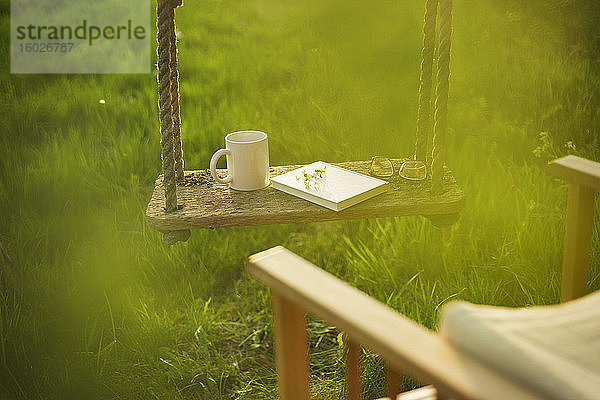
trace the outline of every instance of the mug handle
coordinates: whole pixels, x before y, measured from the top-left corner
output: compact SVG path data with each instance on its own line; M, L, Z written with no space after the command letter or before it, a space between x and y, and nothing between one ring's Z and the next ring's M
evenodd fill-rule
M219 183L226 184L232 181L232 177L230 173L225 178L221 178L217 175L216 170L216 165L220 157L224 155L231 155L230 150L226 149L218 149L214 154L211 159L210 164L210 171L213 178Z

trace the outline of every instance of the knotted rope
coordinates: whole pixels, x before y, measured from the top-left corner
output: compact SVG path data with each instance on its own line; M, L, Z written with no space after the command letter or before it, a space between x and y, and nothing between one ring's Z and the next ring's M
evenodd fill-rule
M175 244L180 241L184 242L188 240L191 235L190 230L178 230L174 231L169 231L163 232L162 241L164 245L171 245Z
M173 29L169 29L174 23L174 8L171 2L164 1L159 0L157 6L158 72L159 104L159 112L161 139L161 153L163 172L163 186L165 194L165 207L168 213L177 210L176 180L175 176L174 161L173 128L171 89L171 50Z
M439 192L442 186L444 170L444 149L446 140L447 120L447 107L449 83L449 71L451 36L452 12L452 0L439 0L439 38L437 68L437 78L435 108L433 145L431 171L432 177L432 191Z
M183 179L183 161L180 131L179 100L179 89L177 63L177 54L174 15L174 8L182 4L179 0L170 1L159 0L157 6L158 70L159 102L159 109L161 140L161 154L163 170L163 186L165 194L165 208L168 212L175 211L177 207L176 180Z
M427 154L428 140L431 127L431 116L430 114L433 59L435 44L436 23L437 9L439 0L427 0L426 4L425 17L423 32L424 35L423 40L422 57L420 69L420 80L416 138L415 153L415 159L425 161Z
M170 51L170 62L171 76L170 80L171 92L171 112L173 124L174 167L177 181L183 180L184 176L184 170L183 153L181 137L180 118L179 93L179 74L177 64L177 42L173 13L173 18L170 19L169 27ZM182 4L180 3L174 5L175 7Z
M165 208L167 212L172 212L178 209L177 200L176 181L183 179L183 155L180 131L179 86L178 78L176 36L175 32L174 9L183 3L179 0L158 0L157 8L158 72L159 104L159 113L161 137L161 153L163 172L163 185L165 196ZM163 232L163 243L171 245L179 241L186 241L190 236L189 230Z

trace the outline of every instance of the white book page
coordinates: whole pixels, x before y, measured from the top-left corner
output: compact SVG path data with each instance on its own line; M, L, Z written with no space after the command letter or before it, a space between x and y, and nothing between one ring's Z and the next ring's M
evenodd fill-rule
M388 182L348 170L320 161L314 163L275 177L272 180L300 191L309 193L333 202L337 203L353 197L387 183ZM320 177L314 173L318 170L324 171Z

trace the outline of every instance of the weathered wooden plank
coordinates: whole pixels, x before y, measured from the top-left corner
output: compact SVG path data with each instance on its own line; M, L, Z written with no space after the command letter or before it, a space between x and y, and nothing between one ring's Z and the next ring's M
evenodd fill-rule
M389 191L340 212L336 212L269 187L251 192L241 192L230 189L225 185L217 183L209 176L206 170L185 172L185 181L177 186L177 197L181 209L167 214L164 208L164 193L161 176L156 180L154 191L146 212L146 219L149 226L160 231L165 231L201 228L307 222L413 215L426 215L430 216L452 214L459 212L464 204L464 194L457 184L451 172L446 168L444 179L444 190L439 194L431 194L431 180L417 182L396 178L390 181L391 187ZM335 164L357 172L368 173L369 161L360 161ZM271 167L271 176L280 175L302 165ZM402 160L393 160L398 165Z

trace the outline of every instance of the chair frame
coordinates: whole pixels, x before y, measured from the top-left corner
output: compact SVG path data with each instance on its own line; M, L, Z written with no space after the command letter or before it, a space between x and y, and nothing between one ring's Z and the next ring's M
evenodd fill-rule
M569 183L565 240L565 248L563 258L563 270L561 288L561 301L568 301L582 296L587 293L587 283L594 209L594 198L595 192L600 191L600 164L596 162L570 155L556 160L548 164L547 172L552 175L565 180Z
M309 399L309 378L308 347L306 329L306 312L336 326L347 333L346 376L348 399L360 399L359 351L361 344L381 355L388 364L388 397L400 399L428 399L443 398L466 399L539 399L544 397L521 383L515 382L474 358L452 346L445 338L430 331L282 247L278 246L249 257L248 272L271 288L273 309L276 362L279 381L279 394L281 399ZM587 291L587 278L595 192L600 190L600 164L574 156L567 156L549 163L547 173L569 181L569 192L561 300L565 301L584 295ZM398 378L400 373L412 376L422 382L434 384L435 389L429 386L408 394L397 394Z

